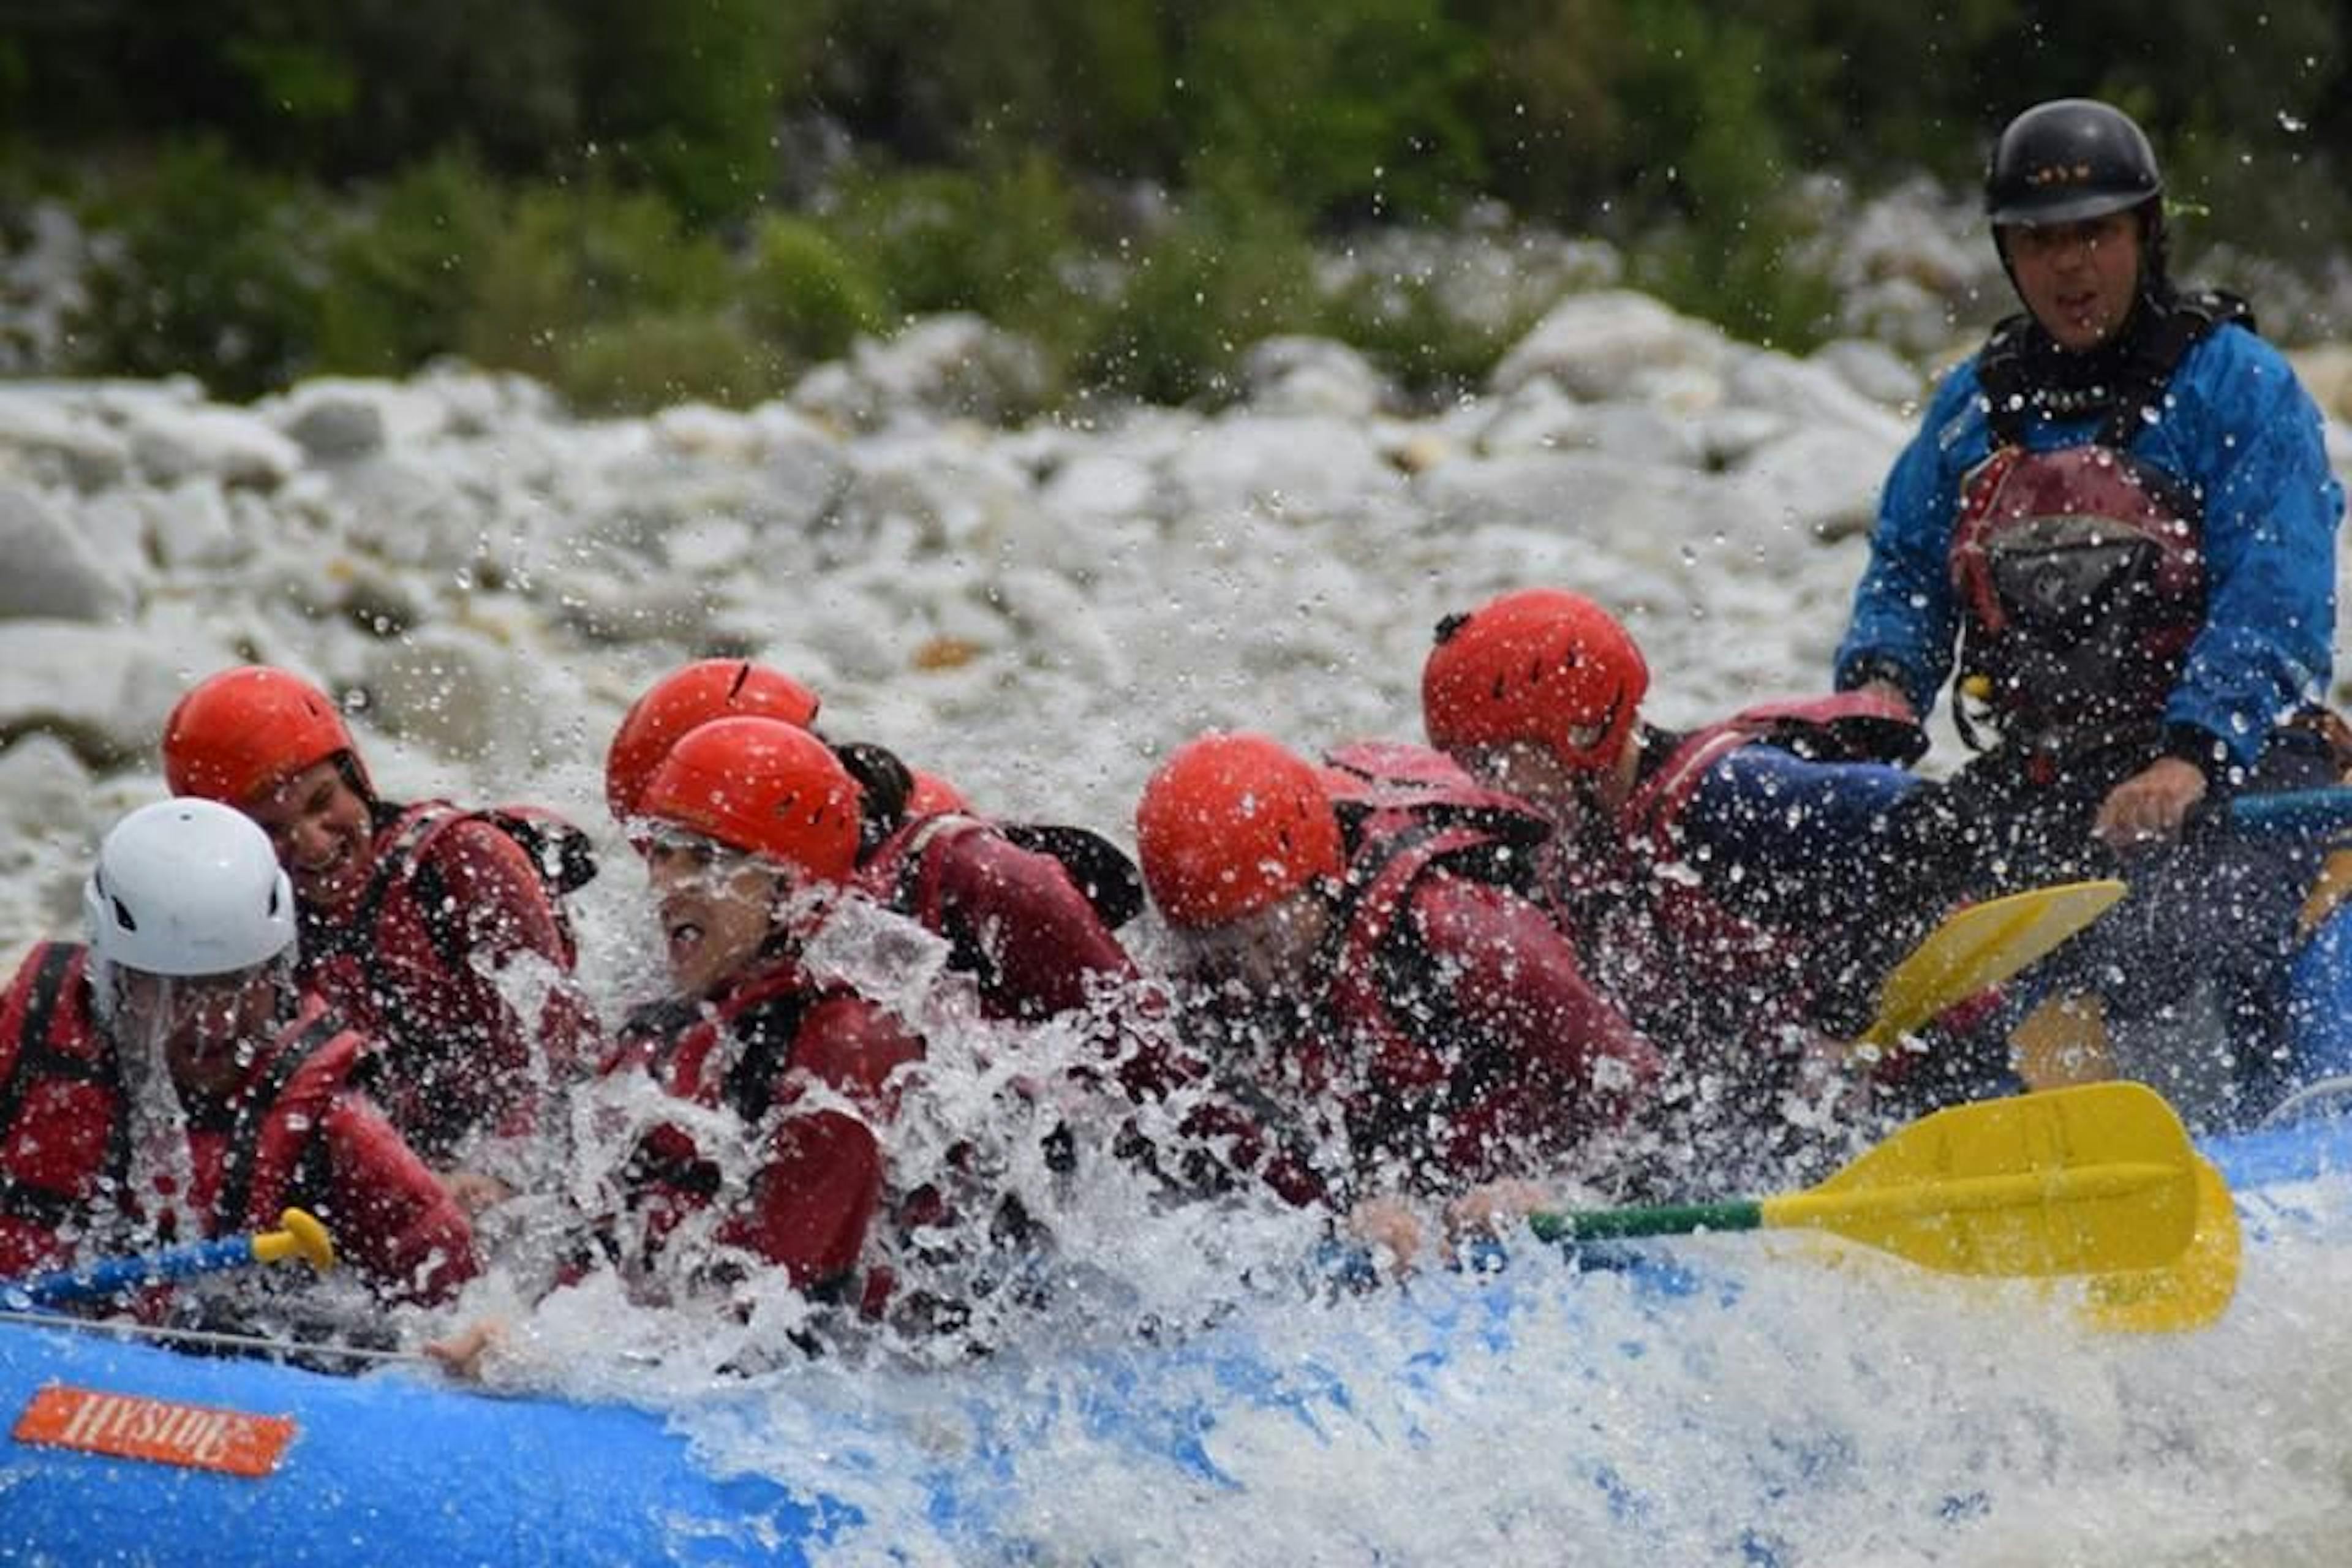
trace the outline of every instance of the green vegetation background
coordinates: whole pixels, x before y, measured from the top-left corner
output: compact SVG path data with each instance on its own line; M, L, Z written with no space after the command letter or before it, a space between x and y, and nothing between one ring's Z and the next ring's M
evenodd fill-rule
M218 396L249 398L313 373L402 374L442 354L544 376L583 409L637 409L691 396L745 405L907 315L966 309L1035 338L1051 360L1051 398L1214 399L1241 349L1273 331L1316 331L1360 344L1407 385L1433 395L1482 373L1528 322L1511 311L1462 315L1429 272L1336 284L1318 264L1370 227L1508 222L1614 240L1631 258L1630 281L1744 335L1802 350L1832 331L1828 280L1801 257L1798 177L1831 170L1867 194L1920 172L1965 188L2001 121L2039 98L2087 92L2121 102L2147 124L2200 235L2297 266L2322 263L2352 230L2352 0L2279 0L2260 10L2195 0L1932 0L1925 9L1865 0L0 0L0 239L47 197L110 237L74 326L69 369L88 374L194 374Z

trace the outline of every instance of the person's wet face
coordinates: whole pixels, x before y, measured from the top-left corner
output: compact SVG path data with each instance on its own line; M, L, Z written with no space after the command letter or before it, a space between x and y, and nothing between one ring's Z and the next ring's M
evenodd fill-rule
M777 930L777 910L787 889L782 873L756 859L696 835L663 830L647 840L645 853L674 985L681 994L704 997L747 969Z
M1550 747L1529 742L1461 749L1454 757L1481 784L1520 798L1545 814L1563 834L1572 834L1597 813L1597 775L1592 770L1569 767Z
M169 976L129 969L122 971L118 1038L128 1045L151 1048L159 1044L173 1078L184 1089L215 1096L233 1089L256 1049L268 1040L276 1021L279 993L278 964L274 962L218 975Z
M2072 222L2003 226L2001 236L2020 298L2041 326L2065 350L2080 353L2096 347L2120 329L2130 313L2138 288L2142 261L2141 220L2127 210Z
M352 784L341 759L327 759L299 773L243 809L269 834L273 846L302 903L315 910L334 910L360 893L373 866L373 826L368 802Z
M1301 997L1313 994L1314 963L1328 930L1329 902L1319 889L1306 886L1256 911L1213 926L1186 928L1178 931L1182 966L1187 979L1213 989L1233 989L1258 1000Z

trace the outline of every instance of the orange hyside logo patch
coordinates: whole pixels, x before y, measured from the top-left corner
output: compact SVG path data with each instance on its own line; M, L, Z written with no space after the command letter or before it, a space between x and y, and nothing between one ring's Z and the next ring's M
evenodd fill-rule
M54 1384L37 1391L16 1421L13 1435L19 1441L252 1477L272 1473L297 1429L293 1419Z

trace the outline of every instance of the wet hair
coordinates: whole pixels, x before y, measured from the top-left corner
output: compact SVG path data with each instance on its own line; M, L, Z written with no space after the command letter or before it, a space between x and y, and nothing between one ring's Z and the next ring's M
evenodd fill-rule
M858 856L863 861L904 824L914 784L912 772L903 761L888 749L868 742L828 742L836 758L860 788L861 836Z

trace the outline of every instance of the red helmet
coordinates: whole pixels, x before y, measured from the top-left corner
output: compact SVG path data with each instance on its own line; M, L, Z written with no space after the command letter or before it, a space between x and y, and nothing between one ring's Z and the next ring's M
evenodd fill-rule
M940 775L919 769L912 769L912 788L907 800L907 814L912 817L953 813L965 813L971 810L969 801L954 784Z
M858 787L829 747L805 730L772 718L743 715L701 723L677 742L645 784L636 803L637 815L694 832L733 848L790 865L814 879L836 883L845 880L854 868L860 835Z
M1546 746L1567 767L1582 771L1604 768L1619 754L1647 689L1648 669L1638 647L1623 626L1592 601L1564 590L1530 589L1504 594L1468 614L1442 622L1423 674L1423 722L1431 743L1444 750L1527 742Z
M1318 877L1338 879L1345 866L1339 825L1318 769L1264 735L1212 733L1181 746L1147 784L1136 812L1137 839L1141 869L1153 899L1170 923L1190 928L1222 924L1264 909Z
M645 691L625 714L610 745L606 766L608 805L615 819L625 821L638 812L639 796L674 743L687 732L709 721L730 716L763 716L805 730L814 724L820 706L818 697L805 686L772 668L746 660L712 658L693 662L661 679Z
M168 785L173 795L201 796L240 807L254 803L304 769L339 755L348 756L354 781L365 794L368 780L350 731L335 703L323 690L290 672L269 667L245 665L209 676L184 695L165 722L162 756Z

